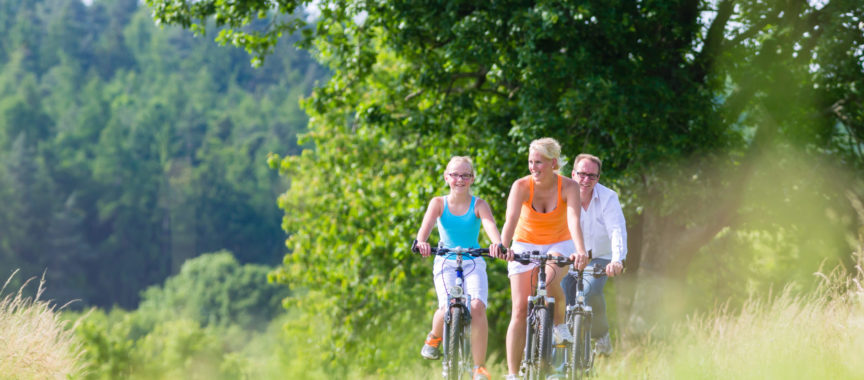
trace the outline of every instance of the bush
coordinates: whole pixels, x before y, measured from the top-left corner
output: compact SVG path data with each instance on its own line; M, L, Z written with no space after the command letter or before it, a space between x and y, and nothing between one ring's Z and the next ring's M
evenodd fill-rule
M268 322L282 311L281 300L290 293L284 285L271 284L267 282L268 266L250 264L240 265L230 252L222 251L214 253L206 254L186 261L182 266L180 273L166 280L164 286L152 286L143 292L139 311L149 315L157 316L162 321L184 318L196 321L205 326L213 325L222 326L237 325L245 329L254 329L261 330L266 327Z
M84 316L75 333L83 340L86 350L83 358L88 366L87 379L211 379L278 378L284 369L277 364L283 361L277 357L288 350L280 347L281 341L268 338L282 323L270 321L282 311L281 300L289 293L284 286L268 284L266 278L269 269L259 265L240 265L228 251L203 255L185 262L179 274L166 280L164 286L154 286L144 291L140 308L131 312L116 308L107 313L99 309L93 309Z

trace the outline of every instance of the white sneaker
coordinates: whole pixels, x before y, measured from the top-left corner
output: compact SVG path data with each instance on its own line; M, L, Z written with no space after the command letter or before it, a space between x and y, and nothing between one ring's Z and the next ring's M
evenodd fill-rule
M520 380L520 378L518 375L514 374L508 374L507 376L506 374L505 380Z
M613 351L610 338L608 331L604 336L596 339L595 344L595 350L597 354L604 356L610 355Z
M568 328L567 324L561 324L554 326L553 331L554 342L555 344L572 343L574 339Z

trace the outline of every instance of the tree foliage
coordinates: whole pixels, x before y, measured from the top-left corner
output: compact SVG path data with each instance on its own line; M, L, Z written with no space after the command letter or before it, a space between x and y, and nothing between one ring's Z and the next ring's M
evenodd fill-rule
M24 278L48 271L46 297L62 303L78 298L73 308L117 305L134 308L142 290L180 271L183 262L202 253L228 249L243 263L276 264L284 253L284 237L274 199L288 184L265 166L267 152L300 153L295 134L305 130L306 118L297 101L326 72L305 53L291 47L288 41L277 46L268 62L255 70L248 64L249 55L238 49L222 49L210 41L195 38L179 28L155 28L146 9L133 0L94 0L89 6L80 1L42 0L24 2L0 0L0 159L0 268L21 268Z
M730 283L738 255L726 255L755 235L808 239L807 216L816 215L830 231L823 237L809 236L811 243L842 239L853 225L844 196L823 186L859 192L864 130L861 91L864 74L864 11L856 1L803 2L709 1L318 1L320 16L313 25L280 23L273 13L308 5L309 1L239 1L224 9L220 1L149 0L156 20L196 29L212 17L233 29L231 42L265 55L264 41L296 28L304 31L301 46L309 47L335 74L304 103L310 119L307 141L315 147L297 156L271 156L271 164L293 181L290 189L280 199L290 249L281 279L313 288L316 302L299 301L294 305L314 314L337 310L330 336L336 367L348 365L342 350L355 352L349 361L371 369L377 353L360 343L389 334L378 327L408 328L420 337L426 326L413 326L432 304L428 265L406 251L429 197L444 192L440 176L447 156L469 154L478 162L477 194L489 200L496 215L503 216L506 188L523 173L528 141L548 135L559 139L570 158L584 150L604 157L604 181L621 191L629 221L631 282L622 281L619 291L637 329L657 311L658 299L667 289L682 289L687 272L697 267ZM847 256L828 244L823 256L771 248L756 251L788 264L763 270L779 273L804 259ZM498 320L506 317L506 285L491 274L490 331L504 331ZM780 223L783 212L815 199L820 202L814 213ZM270 29L251 22L263 9L272 9ZM793 175L800 170L839 175ZM770 289L771 283L762 283L756 290ZM742 286L732 296L751 291Z

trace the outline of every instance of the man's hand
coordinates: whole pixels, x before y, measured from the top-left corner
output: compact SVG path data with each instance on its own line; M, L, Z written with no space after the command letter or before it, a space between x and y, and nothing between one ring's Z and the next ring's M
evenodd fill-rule
M622 262L620 261L613 261L606 266L606 272L607 276L612 277L622 273L624 268Z

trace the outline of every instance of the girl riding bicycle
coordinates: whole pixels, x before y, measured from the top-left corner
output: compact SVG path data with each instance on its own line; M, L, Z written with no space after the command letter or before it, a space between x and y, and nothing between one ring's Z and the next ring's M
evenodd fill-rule
M451 159L446 168L444 178L450 189L450 194L433 198L429 204L416 237L418 250L425 257L431 253L431 247L427 241L433 226L437 222L440 241L444 248L479 248L478 237L481 223L493 245L500 244L501 240L490 206L483 200L470 194L470 187L474 179L474 167L469 157L456 156ZM485 368L488 323L486 316L488 285L485 262L481 259L464 261L464 271L465 290L471 297L471 343L475 368L474 379L488 379L489 375ZM439 346L443 332L443 320L447 299L446 287L452 285L455 275L455 260L437 256L434 262L433 273L435 286L438 298L438 305L433 318L432 329L428 335L421 352L422 357L432 360L440 358Z
M541 138L530 143L528 162L531 174L515 181L512 186L507 203L506 219L502 231L502 238L505 248L512 242L511 250L503 253L495 247L489 247L494 256L505 258L509 261L508 274L511 284L512 306L506 341L508 372L508 378L515 377L519 369L526 338L527 299L532 293L532 285L539 269L535 263L523 264L513 261L512 252L537 251L554 255L559 254L571 257L579 270L588 263L580 225L580 196L578 183L557 173L560 168L560 144L552 138ZM554 322L553 334L558 341L573 341L572 336L564 323L565 299L560 283L564 271L552 264L546 268L548 294L555 299Z

